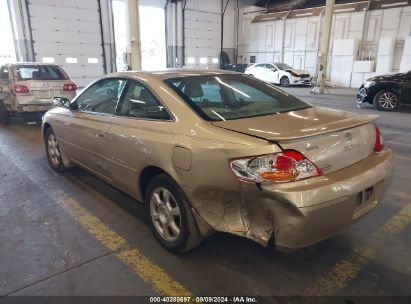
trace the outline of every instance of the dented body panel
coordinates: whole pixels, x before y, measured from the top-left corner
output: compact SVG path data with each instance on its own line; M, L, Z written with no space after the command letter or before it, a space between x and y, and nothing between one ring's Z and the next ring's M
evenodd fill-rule
M325 239L366 214L379 204L389 184L394 164L391 151L386 149L377 153L372 150L376 138L374 124L375 116L362 116L350 113L312 107L298 111L229 121L213 122L203 120L173 91L163 81L167 78L201 75L219 75L230 74L225 71L205 71L184 70L146 73L140 72L126 72L105 76L141 81L154 92L170 114L170 120L153 120L128 118L117 115L100 115L62 108L55 108L47 112L43 118L43 128L52 127L68 163L72 162L81 166L140 201L145 197L140 187L142 174L146 168L153 167L161 169L174 179L183 190L189 200L200 231L205 236L217 230L247 237L265 246L272 236L278 248L301 248ZM253 155L262 155L281 152L285 149L295 149L303 153L323 170L323 175L293 182L252 184L240 181L230 169L229 163L231 159ZM359 146L352 151L343 149L351 144ZM100 133L105 135L96 139Z

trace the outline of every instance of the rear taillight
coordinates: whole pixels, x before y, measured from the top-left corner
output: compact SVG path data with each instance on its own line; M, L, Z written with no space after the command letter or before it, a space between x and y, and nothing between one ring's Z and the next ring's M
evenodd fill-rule
M13 87L14 92L18 94L25 93L29 93L29 91L28 87L23 85L15 84Z
M73 83L68 83L70 84L64 84L63 89L63 91L76 91L77 89L77 85Z
M283 152L251 157L234 159L230 161L230 167L236 177L243 181L255 183L270 182L291 182L321 175L320 169L307 159L304 155L297 151L291 150L287 150Z
M383 137L380 132L379 128L376 125L375 127L376 135L376 139L374 147L374 151L377 152L381 152L383 150L384 146L384 142Z

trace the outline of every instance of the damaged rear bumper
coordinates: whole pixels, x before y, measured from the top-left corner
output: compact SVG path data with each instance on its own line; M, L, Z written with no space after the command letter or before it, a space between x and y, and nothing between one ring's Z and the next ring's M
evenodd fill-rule
M20 105L16 106L16 112L45 112L52 108L52 104L50 103L46 103L48 104L28 104Z
M291 183L254 185L255 184L242 184L240 191L224 191L224 189L197 189L191 196L200 230L205 235L214 230L232 233L249 238L265 246L273 235L277 249L296 249L308 246L331 236L368 213L377 206L390 183L394 162L391 150L380 151L355 164L324 176Z

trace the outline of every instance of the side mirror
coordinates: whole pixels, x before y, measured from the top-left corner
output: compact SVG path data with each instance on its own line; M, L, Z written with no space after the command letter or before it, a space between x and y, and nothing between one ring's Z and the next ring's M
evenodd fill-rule
M52 101L53 106L57 107L61 107L64 108L69 109L70 105L70 100L68 98L62 97L54 97Z

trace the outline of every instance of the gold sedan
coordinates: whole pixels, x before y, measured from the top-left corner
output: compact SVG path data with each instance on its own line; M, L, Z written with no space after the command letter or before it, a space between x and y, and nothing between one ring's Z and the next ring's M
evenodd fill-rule
M158 241L167 249L174 252L182 252L194 247L216 230L246 237L266 246L271 237L279 250L299 249L325 239L366 214L378 205L389 184L393 165L392 152L383 146L383 139L374 121L379 117L374 115L361 115L312 106L273 86L245 75L223 71L170 70L161 72L125 72L108 75L91 84L71 102L64 98L54 98L55 107L43 116L43 130L48 159L53 170L62 171L74 165L82 167L145 204L151 228Z

